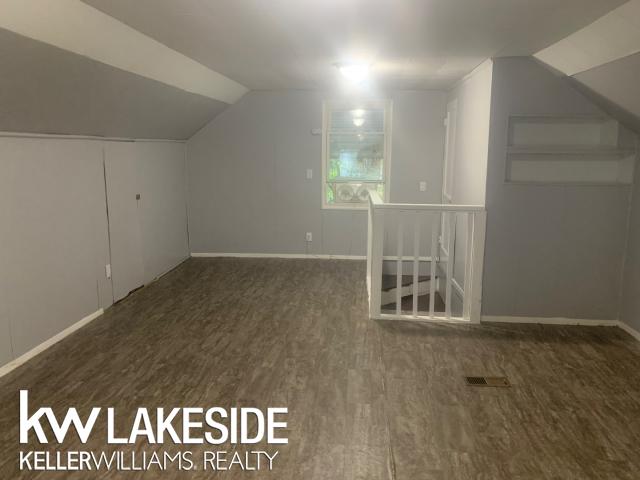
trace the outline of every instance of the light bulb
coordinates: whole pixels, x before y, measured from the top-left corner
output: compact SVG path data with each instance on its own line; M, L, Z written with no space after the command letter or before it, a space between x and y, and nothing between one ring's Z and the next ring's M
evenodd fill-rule
M359 84L366 80L369 75L370 66L368 64L358 63L349 64L339 65L338 68L340 72L346 79L355 84Z

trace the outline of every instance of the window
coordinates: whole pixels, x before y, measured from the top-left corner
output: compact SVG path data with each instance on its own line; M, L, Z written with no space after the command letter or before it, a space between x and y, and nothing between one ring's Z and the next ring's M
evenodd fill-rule
M390 166L390 119L391 103L387 101L370 101L358 103L345 103L325 102L323 116L323 154L322 199L324 208L367 208L368 188L376 189L383 199L388 200L388 185Z

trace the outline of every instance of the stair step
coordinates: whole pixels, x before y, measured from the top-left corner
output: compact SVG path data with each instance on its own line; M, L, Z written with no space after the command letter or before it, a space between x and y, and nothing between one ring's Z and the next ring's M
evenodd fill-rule
M423 314L429 312L430 298L430 294L427 294L418 296L418 311ZM413 297L410 295L402 298L401 305L402 314L412 314L413 308ZM435 294L435 299L434 308L435 312L445 312L445 304L442 298L437 291ZM396 302L381 305L381 313L395 313L396 309Z
M390 274L382 274L382 291L389 291L397 287L397 276ZM413 284L413 275L402 275L401 282L401 286L404 287L409 286ZM418 283L430 281L430 275L421 275L418 278Z

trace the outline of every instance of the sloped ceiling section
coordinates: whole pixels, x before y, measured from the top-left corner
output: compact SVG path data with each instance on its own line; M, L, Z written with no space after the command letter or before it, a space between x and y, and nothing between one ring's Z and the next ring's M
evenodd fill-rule
M136 138L186 139L228 105L236 101L248 91L244 86L146 36L117 20L77 0L0 0L0 59L2 67L0 78L0 131L39 133L74 134Z
M580 73L572 77L575 83L586 95L598 97L600 106L629 127L640 133L640 52Z
M640 37L640 0L631 0L592 23L553 45L537 53L535 57L561 73L568 76L573 85L611 115L640 134Z
M35 133L87 135L114 137L162 139L186 139L226 107L226 103L169 86L13 33L0 28L0 63L2 70L0 77L0 131Z

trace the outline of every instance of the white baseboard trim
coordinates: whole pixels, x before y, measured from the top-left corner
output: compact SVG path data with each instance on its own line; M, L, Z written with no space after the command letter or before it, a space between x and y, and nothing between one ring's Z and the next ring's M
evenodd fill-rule
M306 259L333 259L356 260L366 260L366 255L343 255L321 254L297 254L275 253L239 253L217 252L193 252L189 255L194 258L222 257L243 258L283 258ZM397 261L397 256L388 255L383 257L383 261ZM419 262L431 262L431 256L419 256ZM413 262L415 257L409 256L402 256L403 262Z
M19 357L0 367L0 377L4 376L16 368L20 366L60 341L82 327L86 325L103 314L104 310L102 308L87 316L30 350Z
M329 259L352 260L365 260L367 256L353 255L335 255L313 254L295 254L273 253L220 253L198 252L192 252L190 257L197 258L222 257L245 258L272 258L295 259Z
M481 322L511 323L528 324L566 325L587 326L595 326L618 327L626 332L640 342L640 332L624 322L617 320L580 319L557 317L550 318L544 317L505 316L491 316L483 315Z
M537 317L515 316L497 316L483 315L481 321L482 322L514 323L527 324L569 325L594 326L619 326L619 322L617 320L597 319L581 319L558 317Z
M640 341L640 332L629 325L622 321L618 321L618 327L620 328L629 334L637 340Z
M384 261L391 261L395 262L398 260L398 256L392 255L384 255L383 258ZM405 262L413 262L415 257L411 256L405 255L403 256L402 257L402 261ZM429 256L420 256L419 259L420 262L429 262L431 261L431 257ZM366 259L366 255L362 257Z

